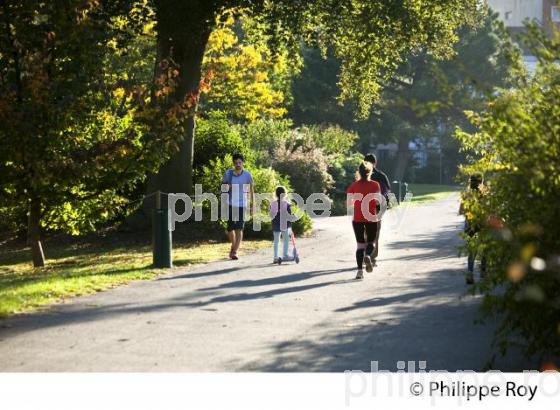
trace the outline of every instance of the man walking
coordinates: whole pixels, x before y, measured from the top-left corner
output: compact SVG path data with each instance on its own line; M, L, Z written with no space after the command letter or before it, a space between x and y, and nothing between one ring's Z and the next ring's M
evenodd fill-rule
M373 170L371 174L370 179L379 183L381 190L381 194L386 198L387 207L389 204L389 195L391 191L390 188L390 181L385 173L377 169L377 159L374 153L369 153L365 155L364 160L372 164ZM381 227L381 219L378 223L376 234L374 251L372 255L372 260L375 264L379 249L379 238Z
M229 257L234 260L238 260L237 251L239 250L243 237L244 222L247 215L247 209L249 209L252 216L254 213L254 183L253 178L250 172L244 169L244 158L242 154L233 154L233 169L228 169L223 176L222 185L222 192L228 192L227 200L228 204L227 227L228 236L231 246Z

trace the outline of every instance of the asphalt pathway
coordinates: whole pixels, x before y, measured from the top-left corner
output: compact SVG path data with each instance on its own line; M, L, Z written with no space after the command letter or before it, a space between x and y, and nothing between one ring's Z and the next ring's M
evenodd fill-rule
M221 260L148 281L141 281L93 295L75 298L38 313L16 316L0 322L0 371L283 371L316 372L355 370L370 370L373 361L379 369L397 371L404 361L431 370L482 370L491 355L490 344L495 323L475 324L480 297L467 294L463 274L467 259L458 257L462 219L457 213L459 196L453 196L420 205L399 207L387 213L383 221L378 266L360 282L355 280L354 255L355 245L349 219L344 216L315 220L316 231L312 237L298 240L301 264L272 265L271 249L264 249L234 261ZM498 359L494 368L505 370L522 370L524 365L517 356Z

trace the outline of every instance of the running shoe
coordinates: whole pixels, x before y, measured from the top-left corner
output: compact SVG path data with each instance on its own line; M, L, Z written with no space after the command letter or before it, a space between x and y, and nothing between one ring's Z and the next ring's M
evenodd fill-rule
M363 260L366 267L366 272L371 273L373 269L373 266L371 258L369 255L365 255Z

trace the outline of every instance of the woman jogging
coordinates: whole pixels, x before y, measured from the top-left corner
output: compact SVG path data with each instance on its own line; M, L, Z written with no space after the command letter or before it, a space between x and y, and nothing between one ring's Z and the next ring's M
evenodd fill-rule
M357 173L357 180L350 185L347 190L349 204L354 207L352 224L357 244L356 259L358 269L356 279L363 279L363 266L365 263L366 272L371 272L373 268L371 256L374 250L374 245L378 227L377 214L377 207L378 201L376 198L380 193L380 187L379 183L370 179L372 171L372 165L368 162L362 162Z

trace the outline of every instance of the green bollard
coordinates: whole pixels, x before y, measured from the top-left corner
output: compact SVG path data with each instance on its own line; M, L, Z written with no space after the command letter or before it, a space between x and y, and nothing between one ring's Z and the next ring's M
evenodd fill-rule
M393 184L398 184L398 195L396 195L397 203L398 206L402 202L401 193L401 181L395 181L397 180L393 181Z
M153 266L156 268L172 268L172 237L168 222L169 220L169 209L155 209L153 214L152 235L153 259Z

